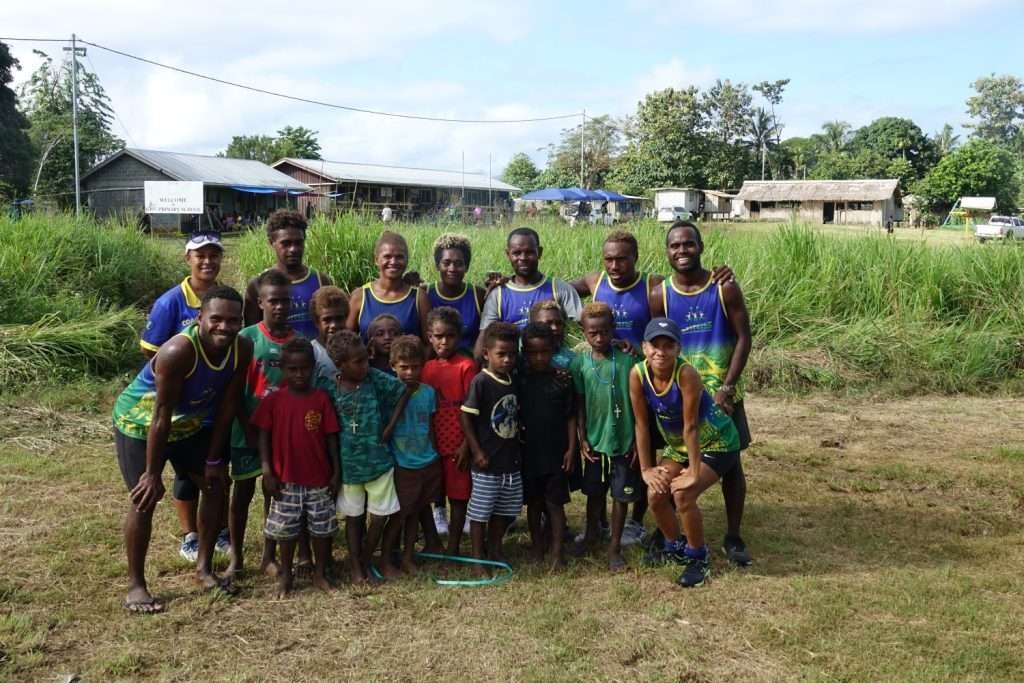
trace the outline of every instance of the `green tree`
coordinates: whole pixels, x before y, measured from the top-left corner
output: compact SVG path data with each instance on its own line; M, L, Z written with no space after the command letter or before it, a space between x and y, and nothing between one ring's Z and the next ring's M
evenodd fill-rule
M705 167L706 181L711 188L735 188L740 186L751 166L751 154L744 142L752 112L752 98L747 85L742 83L734 84L727 80L719 80L704 94L703 100L707 115L708 136Z
M641 194L656 186L705 186L707 181L704 163L708 146L706 103L699 96L698 90L692 86L686 89L667 89L647 94L627 128L628 143L610 175L610 180L617 189L633 194Z
M947 155L955 149L959 142L960 136L953 133L953 128L950 124L946 123L941 130L936 133L932 138L937 153L940 159Z
M778 175L775 169L775 165L767 163L778 145L776 141L778 138L776 126L770 113L763 108L759 107L753 111L748 123L746 146L756 158L757 164L760 169L759 177L764 179L767 165L772 171L770 175L774 178Z
M33 181L33 194L55 196L60 204L67 204L73 199L74 159L72 128L72 84L70 59L56 66L46 53L35 51L43 60L28 82L22 86L20 97L30 124L29 132L35 160L35 177ZM80 172L84 174L91 166L124 146L124 142L112 133L113 112L109 100L96 74L89 70L79 60L77 67L79 82L78 113L78 131Z
M916 180L924 176L937 160L937 155L934 144L914 122L909 119L896 117L882 117L855 131L849 141L848 148L854 156L868 149L889 161L900 159L909 162L912 172L910 180Z
M784 168L784 175L793 179L799 179L807 177L809 171L815 164L819 153L820 145L817 140L807 137L793 137L782 141L780 147L789 163Z
M316 136L318 132L302 127L287 126L277 131L277 137L265 135L252 135L234 136L225 151L217 155L223 157L256 160L269 165L283 158L320 159L321 148Z
M993 72L990 76L978 78L971 86L977 93L967 99L967 112L973 120L965 125L973 130L973 136L1000 144L1016 150L1018 154L1024 153L1024 149L1021 145L1024 120L1024 84L1018 77L1011 75L996 76Z
M776 135L775 140L776 145L781 144L781 134L783 126L779 124L776 114L776 106L781 104L783 93L791 79L781 79L774 81L763 81L753 86L754 91L760 93L769 104L772 124Z
M7 45L0 41L0 200L13 198L27 189L31 173L32 159L32 145L27 132L29 121L18 108L16 93L8 86L13 80L13 70L20 70L20 64L11 54Z
M538 188L537 182L540 171L529 156L525 153L520 152L513 155L506 166L501 176L502 181L520 188L526 193Z
M837 153L843 151L848 142L849 132L851 128L850 124L844 121L836 120L825 122L822 126L821 140L825 151L831 153Z
M621 123L608 115L587 118L583 130L582 151L584 160L582 185L591 188L603 186L621 147ZM562 130L560 142L548 146L548 168L552 172L549 177L557 178L563 185L573 186L580 185L581 126Z
M961 196L995 196L1000 211L1011 212L1015 210L1020 189L1016 166L1012 154L1002 146L988 140L974 138L942 159L923 180L914 186L914 193L920 197L928 209L936 213L948 210Z
M286 157L317 160L321 159L321 147L317 138L318 132L302 127L286 126L276 132L278 136L276 140L277 152L280 158Z

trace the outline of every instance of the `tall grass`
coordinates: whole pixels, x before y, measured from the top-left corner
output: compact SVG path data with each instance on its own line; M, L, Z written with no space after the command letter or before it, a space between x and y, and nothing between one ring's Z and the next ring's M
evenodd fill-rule
M741 227L705 225L706 264L728 264L733 268L746 295L754 331L754 350L747 376L754 386L797 390L816 387L838 390L882 389L901 393L983 391L1019 377L1024 361L1024 253L1017 249L974 245L933 247L921 242L891 240L882 234L846 236L822 233L806 225ZM311 226L307 247L307 261L349 289L373 277L372 247L383 226L378 222L346 218L335 223L317 222ZM546 221L533 224L543 238L543 271L568 279L600 268L600 246L607 231L591 227L570 228L561 223ZM488 270L509 270L504 253L506 229L462 227L474 243L470 279L478 282ZM431 245L444 226L397 225L393 228L405 235L411 249L410 268L419 271L427 282L435 279ZM642 269L653 272L670 273L664 254L664 228L649 221L632 226L640 244ZM243 236L238 249L243 272L251 274L273 263L263 234Z
M75 220L72 216L37 214L15 222L0 218L0 352L0 391L8 391L35 380L59 381L77 372L103 373L120 370L137 359L137 332L142 322L142 308L183 275L183 264L174 260L162 247L130 226L99 224L87 219Z

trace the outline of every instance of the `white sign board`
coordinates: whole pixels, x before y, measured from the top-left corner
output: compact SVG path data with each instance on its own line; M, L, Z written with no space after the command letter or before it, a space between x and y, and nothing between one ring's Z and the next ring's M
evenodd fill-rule
M181 181L144 181L144 201L145 213L152 214L204 214L203 187L203 182Z

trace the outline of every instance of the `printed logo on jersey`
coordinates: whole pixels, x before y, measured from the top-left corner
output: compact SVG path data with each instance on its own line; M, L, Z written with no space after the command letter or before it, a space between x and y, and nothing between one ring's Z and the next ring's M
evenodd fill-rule
M305 428L310 432L314 432L319 430L323 416L321 412L316 410L310 410L305 413L304 420Z
M517 438L518 432L518 402L515 394L507 394L494 404L491 413L491 425L493 430L500 438L507 439Z
M706 332L710 331L713 325L712 321L707 320L704 311L698 306L691 306L685 315L683 323L680 330L682 334Z

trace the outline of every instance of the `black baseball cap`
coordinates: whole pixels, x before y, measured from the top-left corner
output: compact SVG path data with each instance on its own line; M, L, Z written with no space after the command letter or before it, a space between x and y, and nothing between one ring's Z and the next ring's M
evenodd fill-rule
M644 341L651 341L658 337L667 337L673 340L676 344L681 344L681 331L677 323L672 319L665 317L653 318L647 325L644 334Z

